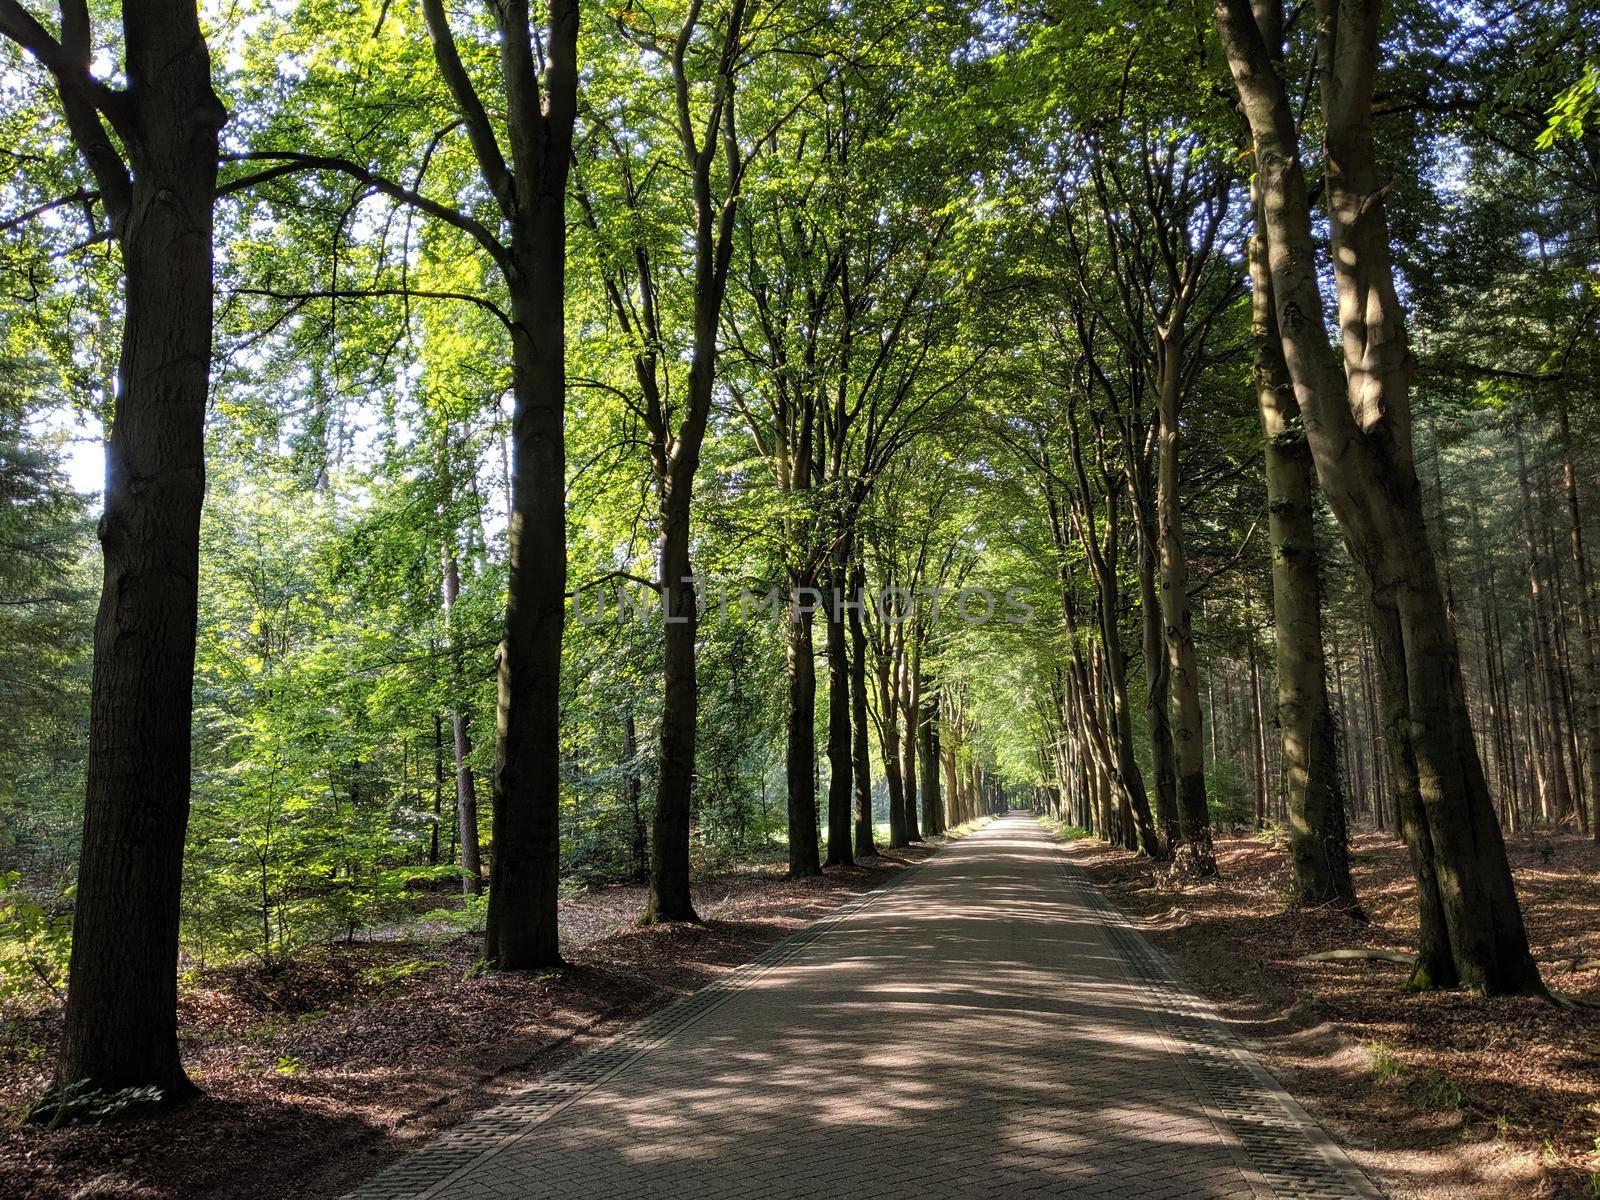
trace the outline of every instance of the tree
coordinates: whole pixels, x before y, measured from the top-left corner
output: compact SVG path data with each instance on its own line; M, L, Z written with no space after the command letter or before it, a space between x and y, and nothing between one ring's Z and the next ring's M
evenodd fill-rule
M711 411L717 374L718 332L734 246L734 220L746 173L766 130L753 139L740 118L740 77L753 53L745 0L734 0L725 10L707 11L700 0L692 0L670 35L643 14L623 13L616 20L616 34L638 59L636 71L661 71L669 89L661 98L668 112L677 163L688 183L687 243L691 262L684 281L690 298L683 311L666 307L668 272L675 250L646 237L663 214L649 185L653 147L627 139L611 114L604 114L590 153L611 155L616 216L601 211L588 178L583 202L587 226L602 244L601 269L608 306L631 345L636 396L628 400L645 427L658 512L657 589L664 628L663 695L646 921L698 921L690 894L689 855L698 701L694 648L699 620L690 550L692 498ZM674 365L667 351L670 321L681 316L688 330L686 396L675 412L665 385Z
M1320 564L1317 552L1312 462L1279 335L1269 260L1267 231L1258 184L1252 184L1253 224L1248 254L1256 394L1264 440L1272 565L1279 722L1287 771L1290 851L1299 905L1309 908L1328 906L1360 912L1349 872L1344 796L1337 753L1337 733L1328 694L1323 642ZM1281 59L1282 6L1261 0L1255 10L1270 57Z
M96 234L117 242L123 262L123 334L100 533L105 574L96 626L87 788L66 1020L54 1089L83 1086L104 1091L151 1087L167 1102L194 1092L181 1064L176 1037L176 968L183 845L189 805L189 759L200 511L204 494L203 430L212 338L212 207L218 163L216 140L227 114L212 88L209 54L194 6L181 0L130 0L123 10L125 88L108 86L91 73L94 45L87 3L64 0L58 38L13 0L0 4L0 33L21 46L52 75L70 137L94 179L106 226Z
M577 100L579 7L575 0L550 0L546 27L536 39L528 0L489 6L493 30L474 23L468 60L441 0L425 0L422 8L438 81L453 111L444 131L425 138L418 173L420 179L442 138L458 129L467 135L479 187L488 190L502 234L461 208L433 200L344 154L258 148L237 158L274 164L228 186L240 188L307 171L333 172L354 179L362 189L418 211L458 233L488 256L507 293L505 308L480 292L413 287L403 271L396 287L349 286L318 293L329 298L393 295L469 303L495 316L510 341L511 441L508 587L503 635L499 651L489 908L485 960L504 970L534 969L560 963L558 928L560 666L566 602L565 441L565 354L566 198ZM498 79L505 101L491 113L469 68L489 46L498 46Z
M1244 0L1219 0L1215 22L1253 137L1278 327L1318 477L1366 579L1402 825L1412 856L1423 930L1415 986L1465 986L1497 994L1541 991L1467 710L1458 652L1426 532L1413 454L1405 319L1393 282L1384 200L1373 153L1372 98L1378 55L1380 10L1376 0L1338 7L1319 2L1327 174L1325 185L1345 360L1342 369L1327 338L1317 281L1309 199L1293 112L1255 15Z

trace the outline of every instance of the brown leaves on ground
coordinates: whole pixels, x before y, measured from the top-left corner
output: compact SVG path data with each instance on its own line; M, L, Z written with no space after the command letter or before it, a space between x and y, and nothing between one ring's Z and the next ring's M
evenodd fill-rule
M703 926L639 926L644 887L623 884L593 889L562 905L565 969L536 976L477 974L478 937L404 938L326 948L273 971L208 971L184 989L180 1003L180 1036L187 1068L205 1094L192 1104L151 1117L51 1130L14 1123L23 1108L45 1086L58 1034L58 1013L10 1018L0 1025L0 1099L13 1121L0 1131L0 1196L8 1200L173 1200L195 1196L237 1200L336 1196L406 1151L676 998L699 988L840 904L927 856L928 848L916 847L816 879L789 880L773 865L727 870L696 881L695 895Z
M1368 834L1356 838L1351 852L1357 890L1372 922L1365 927L1331 912L1288 912L1290 870L1281 847L1266 839L1219 839L1217 846L1221 880L1172 888L1159 883L1150 863L1093 843L1077 842L1070 853L1155 944L1178 960L1185 975L1255 1047L1267 1064L1338 1138L1390 1196L1407 1200L1487 1200L1491 1197L1593 1197L1600 1186L1600 1010L1572 1011L1535 999L1487 999L1457 992L1405 993L1406 966L1382 961L1303 962L1304 955L1331 949L1365 947L1414 951L1417 925L1409 863L1404 847L1390 835ZM1600 920L1600 847L1578 836L1542 834L1512 841L1508 847L1534 951L1550 989L1600 1001Z

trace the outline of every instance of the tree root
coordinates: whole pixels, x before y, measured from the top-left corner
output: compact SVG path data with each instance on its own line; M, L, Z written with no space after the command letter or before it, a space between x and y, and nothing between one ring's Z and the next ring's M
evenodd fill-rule
M1348 948L1318 952L1300 957L1297 961L1304 962L1349 961L1371 960L1392 962L1407 966L1415 966L1416 954L1391 950L1364 948Z

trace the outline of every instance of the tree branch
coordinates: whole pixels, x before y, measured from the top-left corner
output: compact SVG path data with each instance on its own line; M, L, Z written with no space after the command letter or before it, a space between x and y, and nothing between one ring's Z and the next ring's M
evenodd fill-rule
M460 111L483 177L505 216L514 217L516 209L516 182L505 160L484 107L463 65L441 0L422 0L422 7L434 56L445 84Z
M329 289L325 290L284 292L271 289L242 287L234 289L235 294L260 296L283 301L306 301L318 299L336 300L366 298L401 297L409 299L433 299L458 301L471 304L493 314L509 331L513 328L510 316L496 304L482 297L466 293L396 288Z
M341 157L278 151L254 151L223 156L223 162L253 161L272 162L276 165L256 173L231 180L218 186L216 196L227 195L293 172L323 170L346 175L397 201L408 204L468 234L488 252L503 271L509 273L511 266L509 252L494 233L481 223L452 207L430 199L351 160Z

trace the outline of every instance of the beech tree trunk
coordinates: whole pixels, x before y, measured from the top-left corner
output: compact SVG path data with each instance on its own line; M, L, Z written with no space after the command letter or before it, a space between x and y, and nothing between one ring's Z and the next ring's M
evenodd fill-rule
M850 666L843 604L846 593L846 578L841 564L836 566L830 578L826 602L825 629L829 671L827 755L829 766L827 866L854 866L852 805L853 781Z
M851 573L850 582L851 603L848 608L848 621L852 651L850 660L851 752L856 801L855 838L855 855L858 859L876 856L872 800L868 705L867 660L869 648L862 619L862 607L865 587L864 572L858 565Z
M939 771L939 705L936 691L931 688L928 680L924 678L919 689L921 700L919 729L920 743L918 759L921 775L922 827L924 834L931 836L944 833L946 827L940 790Z
M1255 218L1248 256L1252 295L1255 388L1264 438L1272 568L1278 708L1282 752L1287 771L1289 845L1298 905L1309 908L1326 906L1360 912L1348 865L1348 841L1335 722L1329 699L1322 633L1321 589L1313 494L1313 465L1280 341L1268 255L1266 226L1259 194L1253 196ZM1281 7L1272 0L1262 0L1256 11L1272 13L1272 24L1263 21L1263 35L1275 61L1281 44Z
M484 958L501 970L538 970L560 963L557 922L559 827L560 662L565 615L564 284L565 238L561 202L566 166L552 167L563 183L538 215L540 254L528 246L525 279L539 281L539 288L513 288L513 505L509 536L507 611L499 658L490 891Z
M1120 629L1120 599L1118 587L1102 585L1100 589L1101 632L1108 706L1107 723L1117 761L1120 789L1130 834L1125 840L1130 847L1153 859L1165 858L1166 849L1156 830L1135 749L1131 707L1128 695L1126 667ZM1115 560L1108 564L1115 570Z
M560 673L566 599L565 319L566 197L578 87L576 51L579 16L576 0L552 0L541 54L536 56L526 0L512 0L497 13L507 90L507 129L515 176L501 180L505 165L478 149L488 182L512 214L507 277L512 323L511 511L509 524L507 609L497 668L497 712L490 883L484 958L500 970L535 970L561 964L557 925L560 788ZM428 21L444 76L453 76L441 46L447 27L436 9ZM541 57L544 67L542 109L536 79Z
M1318 0L1327 148L1325 181L1344 354L1343 371L1329 343L1317 278L1317 256L1293 110L1247 0L1215 0L1216 24L1254 140L1276 311L1287 364L1320 483L1366 576L1401 821L1416 875L1423 938L1413 986L1463 985L1495 994L1541 992L1495 813L1469 722L1458 652L1426 531L1412 449L1409 392L1410 359L1389 257L1387 224L1372 142L1372 97L1378 50L1378 0Z
M957 757L954 743L943 739L940 746L941 763L943 770L945 796L949 807L948 822L951 827L962 824L965 819L960 806L960 792L957 771Z
M794 602L790 613L787 663L788 685L786 756L789 876L794 878L821 874L817 830L815 724L816 682L812 615L807 604ZM796 601L802 594L807 584L803 582L796 588Z
M122 11L127 87L114 90L89 74L95 44L86 7L64 4L59 43L41 26L0 11L0 34L16 42L52 71L71 138L94 176L110 234L119 244L124 275L122 337L99 537L103 552L103 585L95 624L86 792L64 1025L52 1094L72 1084L106 1092L151 1086L168 1103L195 1093L181 1065L176 1035L176 976L183 852L190 797L190 748L200 520L205 487L204 422L212 344L213 201L217 170L217 136L228 116L211 87L209 55L194 5L183 0L125 0ZM48 1096L35 1112L53 1113Z
M664 624L663 693L656 805L653 818L650 886L644 918L647 922L698 921L689 892L689 850L698 696L695 651L698 611L689 558L689 473L671 475L662 505L662 528L659 552L661 610Z
M900 848L909 844L909 832L906 823L906 809L901 766L899 707L896 682L893 677L894 661L890 629L886 624L876 666L880 753L883 763L889 799L889 848Z
M902 746L902 762L901 775L907 837L910 842L921 841L922 835L919 818L916 762L917 758L917 731L919 723L920 699L918 688L920 677L914 661L921 654L915 650L910 654L902 653L898 677L897 700L904 720ZM907 630L905 635L915 639L915 630Z
M1182 388L1182 342L1170 333L1161 339L1160 418L1157 497L1161 610L1170 676L1172 722L1181 842L1173 853L1185 872L1201 878L1217 874L1207 802L1198 674L1188 593L1188 561L1183 537L1179 484L1179 404Z
M1138 567L1143 653L1146 681L1146 718L1153 765L1156 819L1169 855L1180 834L1176 763L1170 719L1170 666L1165 647L1157 580L1158 545L1152 499L1147 495L1134 495L1134 507L1138 530ZM1144 471L1136 469L1143 490L1148 488Z

